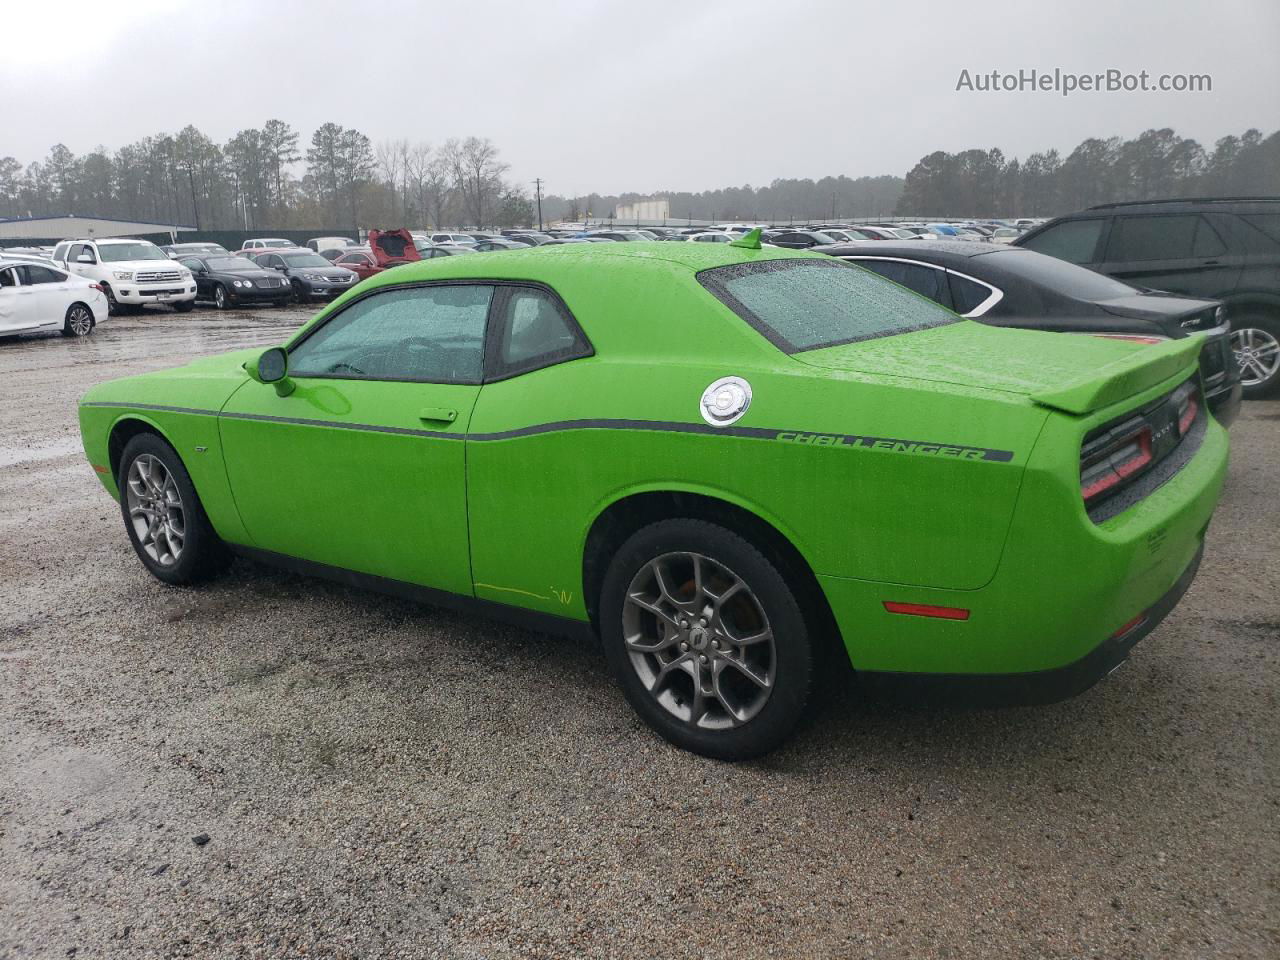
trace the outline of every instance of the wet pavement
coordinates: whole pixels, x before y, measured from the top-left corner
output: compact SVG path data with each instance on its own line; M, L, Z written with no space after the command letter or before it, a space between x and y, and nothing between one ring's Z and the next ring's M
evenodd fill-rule
M75 401L93 383L228 349L282 342L311 309L267 310L114 318L85 340L30 336L0 343L0 957L985 957L1275 957L1280 954L1280 756L1277 750L1280 610L1280 403L1249 403L1232 433L1232 468L1199 577L1183 603L1114 676L1080 698L1053 707L996 711L939 711L837 698L792 745L757 763L729 767L680 752L657 740L632 716L593 649L238 562L226 577L198 589L168 589L146 575L127 544L119 514L79 452Z

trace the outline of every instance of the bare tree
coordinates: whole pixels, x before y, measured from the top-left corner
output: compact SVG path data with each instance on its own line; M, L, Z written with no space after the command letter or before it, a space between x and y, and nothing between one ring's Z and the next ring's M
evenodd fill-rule
M401 210L407 213L407 199L405 192L406 157L409 149L407 140L381 140L375 148L375 156L378 173L391 191L391 210L394 215L396 205L397 191L401 198Z

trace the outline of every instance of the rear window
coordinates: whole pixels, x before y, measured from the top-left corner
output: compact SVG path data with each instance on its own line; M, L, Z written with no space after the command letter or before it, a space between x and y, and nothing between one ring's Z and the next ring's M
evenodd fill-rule
M703 286L785 353L793 353L921 330L957 321L958 316L918 295L867 271L833 259L779 259L737 264L701 271L697 276Z
M1025 249L1013 249L983 255L983 263L994 265L1060 295L1078 300L1101 301L1131 296L1138 292L1134 287L1081 266Z

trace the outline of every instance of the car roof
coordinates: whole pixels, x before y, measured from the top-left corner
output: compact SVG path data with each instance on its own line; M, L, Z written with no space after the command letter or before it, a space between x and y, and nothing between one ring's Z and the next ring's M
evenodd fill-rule
M1091 206L1086 210L1115 210L1126 213L1145 212L1164 212L1226 205L1251 207L1256 206L1260 209L1266 209L1280 203L1280 197L1255 197L1246 197L1173 198L1158 200L1132 201L1121 201ZM1081 214L1072 214L1058 219L1064 219Z
M692 272L738 263L789 258L821 259L825 255L779 248L749 249L726 244L664 244L585 243L542 246L526 249L520 257L504 258L462 257L435 258L411 263L373 278L373 282L392 284L439 278L479 279L484 278L555 282L558 275L581 274L584 267L593 272L601 272L619 268L636 261L669 267L674 265Z
M894 240L873 240L822 247L822 253L833 256L888 256L922 260L922 255L928 253L934 259L950 258L959 261L988 254L1021 250L1006 244L1000 244L983 241L933 240L900 241Z

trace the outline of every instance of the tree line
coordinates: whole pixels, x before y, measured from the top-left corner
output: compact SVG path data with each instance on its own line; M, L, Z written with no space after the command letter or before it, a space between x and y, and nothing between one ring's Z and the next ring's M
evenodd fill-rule
M438 145L401 139L373 142L357 129L326 122L303 145L299 131L274 118L261 127L242 130L220 145L191 124L176 134L151 135L110 153L104 146L78 157L61 143L25 167L11 156L0 156L0 217L76 214L194 225L208 230L342 228L400 224L438 228L515 226L533 224L538 216L527 186L510 181L498 148L486 137L451 138ZM1280 195L1280 131L1265 137L1257 129L1219 139L1211 151L1167 128L1147 131L1134 138L1087 139L1064 157L1055 149L1007 160L999 148L929 153L904 176L780 179L760 188L748 185L705 191L543 196L542 213L545 220L611 219L620 204L655 197L669 200L671 220L807 221L868 219L892 214L930 216L1050 216L1109 201L1199 195Z
M1280 130L1266 137L1257 129L1222 137L1208 151L1193 139L1179 137L1172 128L1149 129L1131 140L1088 138L1064 157L1056 149L1033 153L1022 160L1006 158L999 148L967 150L955 153L937 151L922 158L907 174L896 210L899 214L965 217L1052 216L1107 202L1175 197L1210 196L1280 196Z
M204 229L307 228L339 227L345 229L372 224L407 224L508 226L528 223L533 214L527 191L506 181L507 166L490 140L474 136L448 139L438 146L401 139L374 144L359 130L328 122L317 128L304 147L296 129L274 118L260 128L244 129L220 145L191 124L176 134L151 135L110 153L104 146L78 157L63 144L54 145L47 157L24 166L11 156L0 156L0 218L75 214L193 225Z

